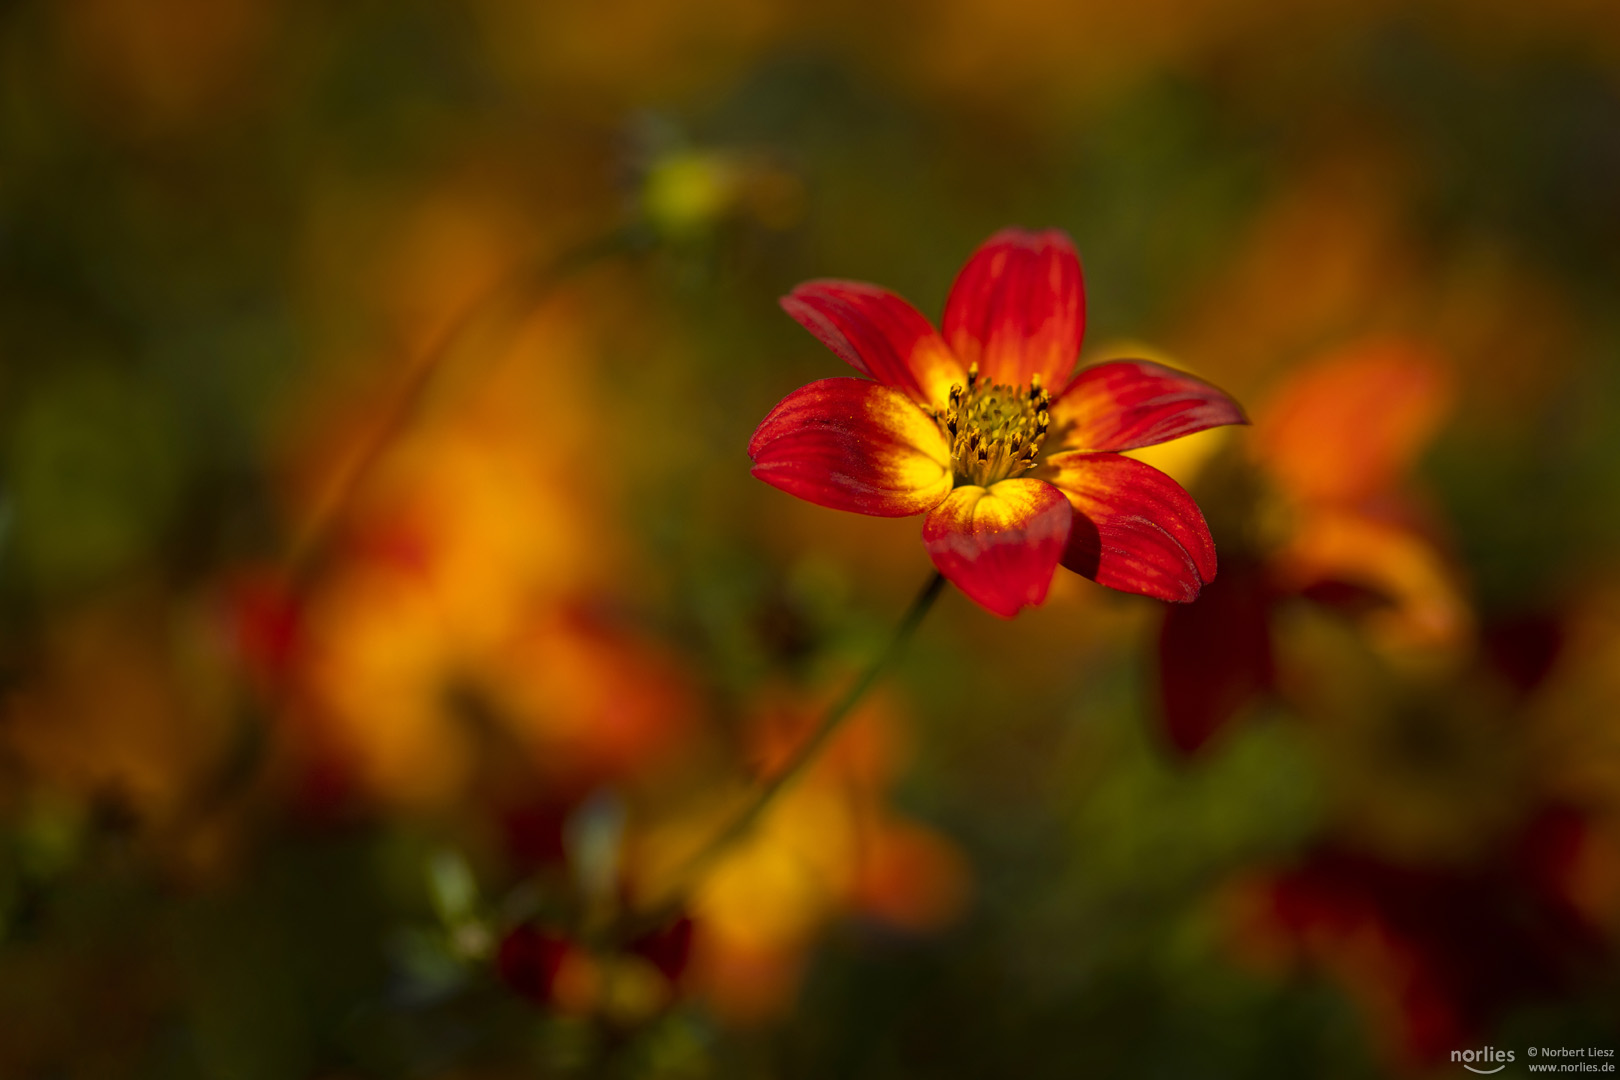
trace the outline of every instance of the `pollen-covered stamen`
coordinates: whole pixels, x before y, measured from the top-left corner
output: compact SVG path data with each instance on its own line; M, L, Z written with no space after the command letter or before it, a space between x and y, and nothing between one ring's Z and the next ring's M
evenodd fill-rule
M1015 387L982 381L976 364L969 368L966 385L958 384L951 388L947 406L932 413L950 443L953 468L958 482L985 486L1029 470L1036 462L1050 422L1048 410L1051 399L1036 374L1029 387Z

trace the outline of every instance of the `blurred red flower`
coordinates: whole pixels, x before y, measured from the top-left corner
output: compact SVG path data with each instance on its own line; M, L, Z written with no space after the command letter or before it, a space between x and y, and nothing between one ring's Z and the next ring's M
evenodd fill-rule
M867 378L817 380L785 397L760 424L749 445L754 475L789 493L819 505L877 516L927 515L922 538L936 567L974 601L1003 618L1044 601L1058 563L1112 588L1172 601L1191 601L1216 574L1215 548L1202 514L1190 496L1168 476L1119 452L1246 420L1228 395L1192 376L1146 361L1113 361L1073 373L1085 323L1080 261L1066 234L1009 229L994 235L970 258L950 290L941 332L900 296L873 285L843 281L808 281L782 300L785 310Z
M1311 851L1299 864L1244 882L1232 895L1239 944L1253 960L1324 969L1356 999L1389 1055L1413 1065L1441 1061L1449 1051L1479 1044L1507 1012L1526 1003L1557 998L1597 969L1606 953L1602 936L1572 896L1583 849L1595 841L1588 820L1576 811L1548 805L1526 822L1520 834L1482 860L1463 865L1400 864L1330 843Z

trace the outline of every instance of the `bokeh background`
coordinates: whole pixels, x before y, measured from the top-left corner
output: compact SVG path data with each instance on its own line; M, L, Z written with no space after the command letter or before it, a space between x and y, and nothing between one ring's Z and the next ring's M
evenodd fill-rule
M898 2L399 0L10 0L0 8L0 1066L3 1077L1453 1076L1452 1050L1564 1045L1616 1048L1620 1000L1620 7L1597 0ZM780 396L843 366L776 307L777 296L812 276L881 282L937 318L957 267L996 228L1065 228L1084 259L1091 317L1083 361L1142 355L1199 373L1242 400L1255 422L1142 453L1196 493L1219 542L1222 573L1198 604L1174 611L1061 573L1047 605L1003 623L951 593L822 760L656 921L620 932L862 667L929 572L915 522L858 518L802 504L749 477L747 436Z

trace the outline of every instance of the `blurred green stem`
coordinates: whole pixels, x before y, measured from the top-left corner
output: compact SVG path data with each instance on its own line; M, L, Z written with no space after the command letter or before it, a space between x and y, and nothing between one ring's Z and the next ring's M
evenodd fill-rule
M616 936L623 940L657 928L675 916L697 883L720 857L750 832L782 792L817 759L822 749L884 672L902 652L944 588L946 578L936 571L921 589L897 625L886 647L823 715L817 725L780 770L760 784L751 799L736 817L677 870L666 898L643 915L630 917L626 931Z

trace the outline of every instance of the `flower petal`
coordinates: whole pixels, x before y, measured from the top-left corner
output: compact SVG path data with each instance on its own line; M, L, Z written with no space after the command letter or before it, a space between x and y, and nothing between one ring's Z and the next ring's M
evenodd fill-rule
M1158 644L1160 692L1166 732L1174 749L1186 756L1198 751L1249 703L1272 688L1275 676L1269 617L1272 598L1261 569L1252 564L1229 567L1219 580L1208 585L1193 603L1173 605L1166 613Z
M1072 512L1060 491L1043 481L1023 478L1002 480L988 489L971 485L956 488L925 520L923 539L935 566L971 599L998 616L1011 618L1023 607L1043 603L1068 536Z
M1089 367L1080 372L1051 407L1053 445L1068 449L1097 450L1124 450L1153 445L1218 426L1248 423L1240 407L1221 390L1189 374L1145 360L1118 360Z
M1408 524L1351 510L1319 507L1302 516L1288 542L1273 557L1274 573L1281 587L1300 592L1318 601L1345 598L1345 586L1373 601L1359 612L1374 639L1403 652L1455 649L1471 637L1474 619L1457 574L1436 544Z
M1172 479L1150 466L1118 454L1069 452L1047 459L1044 477L1065 493L1075 512L1062 565L1105 586L1169 601L1190 602L1216 574L1216 549L1197 503Z
M1292 375L1259 413L1254 442L1257 454L1290 495L1303 500L1353 502L1363 500L1394 485L1439 428L1450 407L1454 382L1445 364L1419 346L1398 340L1363 342Z
M999 383L1027 386L1038 372L1048 388L1063 388L1078 356L1085 321L1083 284L1079 259L1069 238L1057 229L1038 232L1010 229L997 233L974 253L958 276L948 297L943 324L944 338L964 366L978 361L982 374Z
M780 489L818 505L876 516L907 516L931 509L949 492L953 481L949 449L936 423L901 391L856 377L819 380L791 393L768 414L752 437L749 448L753 475Z
M965 381L965 370L927 319L903 298L883 288L858 282L825 280L803 283L780 301L784 310L851 366L884 384L898 388L925 404L944 404L952 384Z

